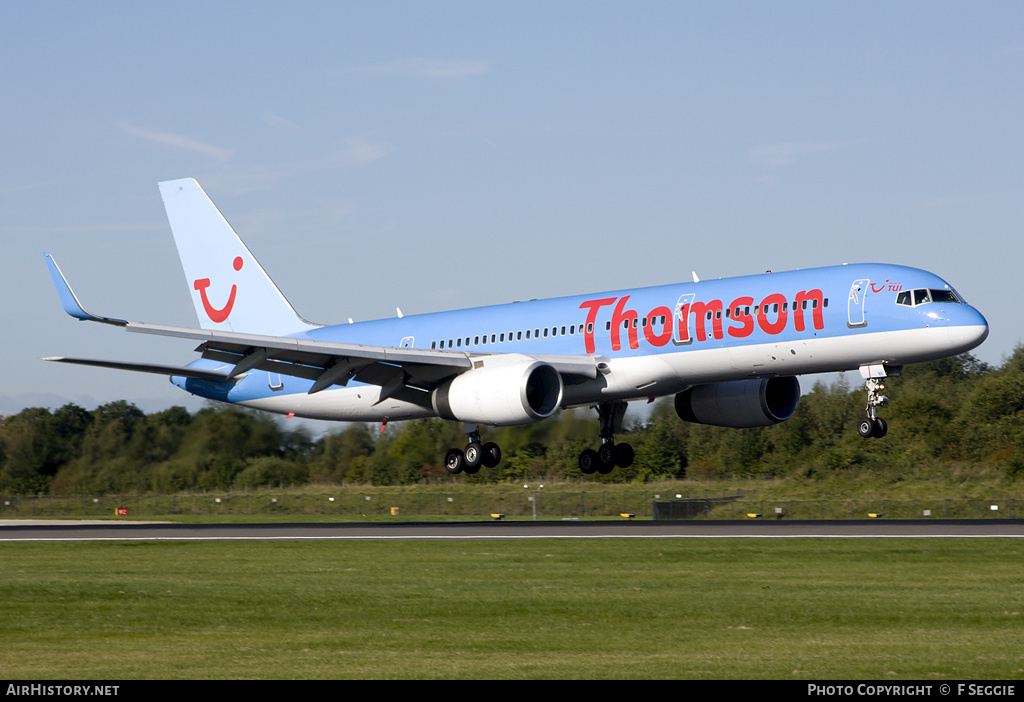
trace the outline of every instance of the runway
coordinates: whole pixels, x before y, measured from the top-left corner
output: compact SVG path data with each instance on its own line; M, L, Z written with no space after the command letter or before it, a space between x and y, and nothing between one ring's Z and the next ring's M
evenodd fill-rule
M108 541L315 540L417 540L606 539L651 538L665 539L702 538L1024 538L1024 520L886 520L802 521L601 521L348 523L220 524L124 523L105 521L79 522L37 522L25 521L0 521L0 542Z

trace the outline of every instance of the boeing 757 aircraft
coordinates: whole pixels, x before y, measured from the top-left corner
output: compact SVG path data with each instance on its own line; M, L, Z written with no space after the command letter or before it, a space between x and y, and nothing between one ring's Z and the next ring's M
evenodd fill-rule
M594 406L600 418L600 447L581 452L578 465L584 474L630 466L635 454L627 443L615 443L628 402L673 395L677 414L684 421L736 428L768 426L793 416L800 396L797 375L859 369L869 391L866 410L857 430L866 438L885 436L886 425L875 410L885 404L885 378L899 374L903 365L943 358L976 348L988 335L987 320L942 278L917 268L883 264L856 264L710 280L615 291L426 314L328 326L306 322L295 311L195 180L183 179L158 184L199 320L199 329L135 322L91 314L83 308L50 254L44 254L64 310L76 319L115 325L128 331L197 340L200 358L184 366L59 357L48 360L168 375L174 384L197 396L283 414L326 420L386 422L435 416L463 423L469 442L447 452L444 463L449 474L471 473L500 463L500 447L482 442L480 427L526 424L542 420L564 407Z

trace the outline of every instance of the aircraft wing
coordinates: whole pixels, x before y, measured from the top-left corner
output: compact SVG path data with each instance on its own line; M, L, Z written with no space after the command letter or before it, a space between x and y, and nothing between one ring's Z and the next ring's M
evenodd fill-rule
M225 382L231 379L229 371L223 370L202 369L184 366L168 366L168 365L80 358L58 357L48 357L41 360L72 364L92 366L151 373L163 375L185 377L211 381Z
M385 386L395 381L396 376L403 376L401 383L422 389L432 388L445 379L474 367L473 359L492 354L474 354L463 352L375 346L289 337L279 337L129 322L125 325L126 331L197 340L202 342L196 350L205 358L233 364L229 377L236 377L252 368L313 380L314 384L309 392L313 393L335 384L345 385L350 379ZM563 375L596 379L599 359L591 356L552 356L535 357L553 367Z
M99 322L119 326L130 332L190 339L202 342L196 349L203 358L233 365L230 370L213 370L140 363L57 357L48 360L220 381L231 381L254 369L312 380L311 394L335 385L346 385L350 380L383 386L382 397L403 393L406 388L423 391L431 389L450 377L473 368L475 358L491 354L473 354L462 352L376 346L318 340L301 337L283 337L142 323L95 315L85 311L50 255L45 254L62 305L67 313L78 320ZM588 356L546 356L538 359L552 366L570 382L583 378L596 378L598 363L604 359Z

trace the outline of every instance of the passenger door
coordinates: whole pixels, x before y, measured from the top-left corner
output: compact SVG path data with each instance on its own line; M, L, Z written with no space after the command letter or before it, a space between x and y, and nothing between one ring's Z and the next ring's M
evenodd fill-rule
M866 279L859 279L852 282L848 300L848 327L853 328L863 327L867 325L865 313L865 302L868 291L870 280Z

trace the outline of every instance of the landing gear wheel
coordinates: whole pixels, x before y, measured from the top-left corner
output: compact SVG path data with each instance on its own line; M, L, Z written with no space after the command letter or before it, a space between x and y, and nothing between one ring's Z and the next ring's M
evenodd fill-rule
M579 455L578 464L581 472L585 474L593 474L597 470L599 462L597 453L591 449L586 449Z
M464 461L463 470L469 474L474 474L480 470L483 454L483 450L479 442L473 441L468 444L464 450Z
M614 450L615 460L614 459L615 465L621 468L626 468L632 465L636 454L630 444L627 443L615 444Z
M872 436L875 438L881 438L885 436L887 432L887 424L885 420L881 418L876 418L874 421L875 425L874 430Z
M488 442L483 445L482 450L482 463L484 467L493 468L499 464L501 459L501 451L499 446L493 442Z
M444 462L446 471L451 475L457 475L463 471L465 462L464 456L462 451L456 448L452 448L447 451Z
M859 421L857 429L861 437L865 438L869 438L873 436L875 431L875 421L868 417L864 417Z
M616 453L614 444L610 442L606 442L597 450L598 463L597 470L602 474L608 474L615 468L615 459Z

